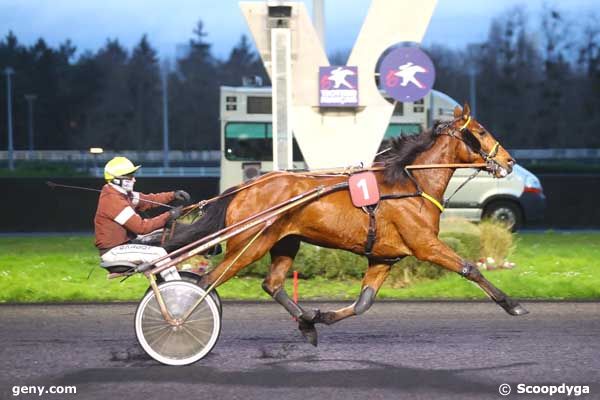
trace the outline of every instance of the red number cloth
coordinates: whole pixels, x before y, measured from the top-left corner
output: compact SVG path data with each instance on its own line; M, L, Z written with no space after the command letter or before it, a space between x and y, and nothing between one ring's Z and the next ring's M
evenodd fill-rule
M367 171L350 176L349 181L349 187L353 205L357 207L362 207L375 204L379 201L380 197L377 181L373 172Z

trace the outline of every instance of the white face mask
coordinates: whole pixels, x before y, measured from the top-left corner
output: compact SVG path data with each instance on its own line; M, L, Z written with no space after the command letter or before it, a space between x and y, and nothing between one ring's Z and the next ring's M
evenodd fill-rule
M121 182L121 187L128 192L132 192L134 187L135 179L130 179L132 180L126 179L122 179Z

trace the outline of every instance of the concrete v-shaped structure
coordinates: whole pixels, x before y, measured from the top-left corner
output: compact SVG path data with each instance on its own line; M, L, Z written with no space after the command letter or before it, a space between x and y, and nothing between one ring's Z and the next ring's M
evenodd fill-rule
M347 64L358 67L360 108L349 110L328 110L319 107L319 83L318 66L329 66L329 61L303 3L295 2L276 2L276 5L292 6L292 12L289 25L291 33L291 114L288 118L293 132L310 169L337 167L371 163L375 155L392 116L393 105L386 101L380 93L375 81L376 64L383 52L392 45L402 42L421 42L436 4L437 0L373 0ZM271 75L271 37L268 16L268 2L240 2L240 5L267 71Z

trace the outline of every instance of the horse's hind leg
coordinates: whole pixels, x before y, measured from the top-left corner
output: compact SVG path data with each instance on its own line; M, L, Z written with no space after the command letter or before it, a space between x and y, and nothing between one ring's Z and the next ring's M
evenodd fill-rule
M344 319L355 315L359 315L367 311L373 303L377 293L389 274L391 267L389 264L370 264L366 272L362 282L361 292L356 302L349 306L336 310L324 312L319 314L315 322L323 323L329 325Z
M244 250L245 247L251 239L256 233L256 231L249 232L230 239L227 243L226 253L222 262L214 269L202 278L201 285L207 287L211 285L218 280L218 285L221 285L234 276L242 269L253 262L261 258L273 245L277 239L278 233L267 231L250 246Z
M287 310L294 318L300 318L305 314L304 310L290 299L285 290L284 283L287 273L292 264L299 249L300 241L296 238L289 236L277 242L270 251L271 257L271 263L269 271L262 284L262 288Z
M312 344L316 346L318 342L318 336L313 321L319 312L312 310L305 310L293 301L288 295L284 287L284 282L288 271L291 266L298 251L300 243L299 239L292 236L288 236L277 242L271 250L271 263L269 272L262 285L263 289L288 311L299 323L299 328L305 338Z

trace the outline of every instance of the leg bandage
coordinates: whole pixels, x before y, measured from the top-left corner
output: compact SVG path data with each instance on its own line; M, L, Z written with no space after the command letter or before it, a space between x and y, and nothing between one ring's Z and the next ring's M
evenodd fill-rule
M460 275L470 280L475 280L480 277L482 276L480 272L477 267L470 263L466 262L465 261L462 268L459 272Z

